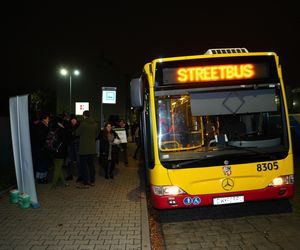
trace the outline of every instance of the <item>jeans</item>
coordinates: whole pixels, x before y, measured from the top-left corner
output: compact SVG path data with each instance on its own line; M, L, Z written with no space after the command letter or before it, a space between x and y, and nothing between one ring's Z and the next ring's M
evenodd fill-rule
M127 143L121 143L120 146L121 146L123 151L120 152L121 156L121 160L126 164L128 164L127 148Z
M67 175L69 176L73 174L73 162L76 162L78 175L79 177L80 168L79 161L80 163L79 157L79 153L78 155L79 149L79 144L72 143L72 144L68 146L68 154L67 161L68 159L67 168Z
M80 175L82 179L84 184L93 183L95 182L95 169L94 160L95 156L94 154L90 154L88 155L80 155L80 170L79 177Z
M103 165L106 179L109 175L112 178L114 174L115 165L115 161L113 160L108 160L107 158L103 158Z

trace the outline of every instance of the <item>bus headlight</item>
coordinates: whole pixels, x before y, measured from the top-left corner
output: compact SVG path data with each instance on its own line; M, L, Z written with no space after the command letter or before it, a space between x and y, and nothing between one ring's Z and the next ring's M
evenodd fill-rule
M294 182L294 175L284 175L286 176L281 176L274 178L270 184L268 185L271 186L277 186L289 184L293 184Z
M152 186L154 194L159 196L172 195L185 194L186 192L179 188L180 187L174 186Z

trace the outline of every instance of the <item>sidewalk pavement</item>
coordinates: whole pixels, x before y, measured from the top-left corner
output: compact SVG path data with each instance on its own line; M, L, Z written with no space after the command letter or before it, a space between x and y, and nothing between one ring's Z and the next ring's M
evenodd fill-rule
M52 184L37 184L37 197L41 207L37 209L30 208L26 209L19 208L17 204L10 204L9 199L9 193L4 194L0 200L0 249L40 250L45 249L83 249L87 250L106 249L151 249L146 197L145 192L145 187L141 179L142 174L137 161L132 158L135 147L135 143L128 143L129 166L127 167L121 162L117 164L115 178L107 180L103 177L103 172L97 162L96 167L97 173L95 186L87 189L77 189L75 180L69 182L69 187L50 188Z

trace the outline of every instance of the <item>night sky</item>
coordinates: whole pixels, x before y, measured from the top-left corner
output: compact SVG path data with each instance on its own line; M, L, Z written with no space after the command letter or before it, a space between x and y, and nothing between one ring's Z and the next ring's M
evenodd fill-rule
M93 82L103 79L103 75L115 75L106 79L113 81L117 74L120 79L129 79L140 74L145 63L158 57L189 55L203 54L208 48L239 47L245 47L250 51L274 51L280 56L285 84L295 87L300 86L298 74L300 63L300 14L296 5L297 1L254 1L245 2L241 1L210 1L204 5L201 1L170 1L168 5L164 0L159 4L147 1L137 5L113 2L109 5L100 4L93 6L92 4L71 2L68 4L54 3L35 5L29 2L9 6L6 12L5 29L3 38L7 44L4 50L7 79L1 85L1 95L15 95L27 93L38 88L57 89L57 86L62 84L63 80L58 74L59 67L65 65L77 67L83 72L80 81L82 86L86 87Z

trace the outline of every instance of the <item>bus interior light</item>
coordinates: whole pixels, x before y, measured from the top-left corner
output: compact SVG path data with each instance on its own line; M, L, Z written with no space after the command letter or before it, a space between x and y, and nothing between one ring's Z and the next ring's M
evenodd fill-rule
M153 190L154 194L159 196L172 195L184 194L187 193L183 191L183 190L176 186L153 186Z
M272 182L268 185L271 186L277 186L289 184L293 184L294 182L294 175L287 175L285 176L280 176L273 179Z

